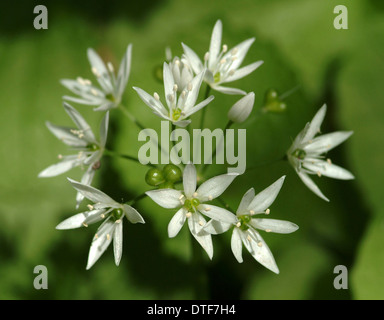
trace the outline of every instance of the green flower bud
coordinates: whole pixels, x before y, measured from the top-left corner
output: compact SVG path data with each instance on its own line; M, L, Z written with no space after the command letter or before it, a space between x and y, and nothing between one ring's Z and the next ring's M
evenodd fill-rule
M266 112L280 113L285 111L287 106L279 97L278 92L274 89L268 89L266 92L264 101L264 105L263 110Z
M173 182L173 183L181 180L182 176L182 174L181 169L177 166L173 164L168 164L166 165L165 165L162 171L163 175L166 181Z
M151 186L157 186L161 184L166 181L165 180L162 171L156 168L152 168L147 171L145 178L146 183Z

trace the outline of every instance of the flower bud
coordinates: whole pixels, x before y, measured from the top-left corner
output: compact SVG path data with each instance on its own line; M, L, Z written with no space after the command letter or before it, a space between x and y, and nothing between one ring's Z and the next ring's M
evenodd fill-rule
M279 97L279 96L276 90L272 89L268 89L265 94L265 102L263 107L263 111L265 112L280 113L285 111L287 106Z
M146 183L151 186L157 186L164 182L165 180L162 171L156 168L150 168L146 174L145 179Z
M245 121L249 116L253 108L255 97L255 95L252 91L245 96L236 102L231 108L228 113L228 118L235 123L241 123Z

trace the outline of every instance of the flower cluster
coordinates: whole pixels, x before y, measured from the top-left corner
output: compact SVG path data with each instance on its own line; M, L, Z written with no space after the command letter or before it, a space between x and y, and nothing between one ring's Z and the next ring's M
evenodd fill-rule
M205 177L206 163L196 169L196 164L177 165L163 162L163 167L149 163L150 167L144 179L151 188L134 199L124 203L117 202L102 191L92 186L94 175L101 165L104 154L119 156L140 163L139 159L129 155L122 155L106 148L110 113L120 108L138 128L145 128L122 104L131 68L132 45L129 44L116 74L111 62L105 64L95 50L89 48L87 53L93 75L97 78L97 87L87 78L78 77L74 80L64 79L60 83L77 96L63 96L63 100L94 107L93 111L104 112L97 139L88 123L74 107L64 101L64 109L76 126L71 128L46 123L49 130L76 154L59 155L59 162L50 166L39 173L38 177L52 177L68 172L71 168L79 167L84 171L79 182L69 178L69 182L76 191L76 209L85 198L90 201L86 209L62 221L56 228L62 230L86 227L91 224L101 222L91 244L86 269L91 268L113 241L114 263L119 266L122 255L124 216L132 224L145 223L144 218L133 206L141 199L148 197L161 207L175 210L168 224L168 237L175 238L186 223L194 238L206 252L209 258L213 260L214 250L212 236L232 231L230 247L235 258L239 263L243 262L242 248L245 247L252 257L262 265L275 273L279 273L279 269L269 248L259 232L287 234L297 231L299 227L290 221L264 218L271 211L270 207L277 198L286 177L282 177L257 194L254 187L245 192L236 211L230 209L223 199L225 192L240 174L226 173L211 177ZM186 44L182 42L183 55L173 57L167 52L167 62L163 63L162 72L165 95L161 98L157 91L152 94L134 85L133 89L149 109L163 121L168 121L174 127L191 127L191 116L202 110L202 114L214 100L214 95L208 95L211 88L219 94L242 95L228 110L226 130L234 123L241 124L251 116L255 101L255 93L222 85L246 77L262 65L263 60L241 66L255 38L247 39L230 49L222 41L222 23L219 19L214 26L208 50L202 59ZM329 201L308 175L326 176L346 180L355 178L350 172L334 164L325 154L351 136L352 131L340 131L328 134L318 135L326 112L325 104L298 135L285 156L306 186L322 199ZM269 91L268 96L278 107L263 109L283 112L287 106ZM199 98L202 85L206 88L205 98Z

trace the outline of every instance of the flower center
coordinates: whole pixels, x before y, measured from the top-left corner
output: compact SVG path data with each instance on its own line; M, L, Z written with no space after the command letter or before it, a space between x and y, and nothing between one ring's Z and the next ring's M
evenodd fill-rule
M302 149L296 149L293 153L292 151L292 156L301 160L305 160L304 159L306 156L306 152Z
M116 100L113 94L111 93L108 94L104 97L107 97L105 98L111 101L112 102L116 102Z
M221 77L220 72L217 72L214 76L214 82L216 83L220 82Z
M124 213L122 209L115 209L114 211L113 209L112 215L115 221L119 220L123 217Z
M248 223L251 221L252 217L249 215L243 215L238 217L239 219L240 224L239 228L243 231L245 231L249 229Z
M197 207L200 205L200 201L198 199L194 198L190 199L185 200L184 205L184 206L188 211L189 212L195 212L197 211Z
M182 112L181 109L177 108L173 111L172 118L172 119L176 121L179 120L180 117Z

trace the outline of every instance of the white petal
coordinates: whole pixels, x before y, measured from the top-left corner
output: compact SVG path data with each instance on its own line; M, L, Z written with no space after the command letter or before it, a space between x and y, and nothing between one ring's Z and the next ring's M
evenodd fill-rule
M231 108L228 113L228 119L236 123L241 123L245 121L249 116L252 111L254 103L255 98L255 94L252 92L246 95L236 102Z
M191 82L192 89L188 94L186 99L185 100L184 106L182 106L182 111L187 112L195 105L197 98L199 94L200 88L204 77L205 71L200 72L196 77L195 76ZM179 102L181 101L180 99Z
M197 190L197 198L202 202L214 199L221 195L228 187L238 175L237 173L228 173L230 174L225 174L214 177L208 180L201 184L201 185Z
M59 139L69 146L74 147L86 147L88 143L83 139L81 139L74 135L71 131L73 129L65 127L57 126L49 122L46 122L46 125L51 132Z
M126 51L124 56L120 64L120 65L117 77L116 94L119 97L121 97L126 87L129 78L131 65L132 48L132 44L129 44Z
M182 44L182 45L184 52L185 55L195 74L199 74L203 69L203 64L198 56L193 50L183 43Z
M211 102L214 98L213 94L212 96L209 97L201 102L197 105L193 107L186 112L183 113L185 113L185 117L188 117L200 110Z
M337 131L339 132L335 132L327 134L322 135L316 138L305 146L304 149L307 152L321 154L330 150L337 146L343 142L350 137L353 133L353 131Z
M316 134L320 132L320 128L325 116L327 108L328 107L324 104L316 114L310 123L305 135L302 139L303 142L307 142L309 140L313 139L313 138Z
M191 120L179 120L181 121L177 121L173 122L174 125L180 127L184 128L190 124L191 122Z
M134 87L133 88L139 95L143 102L149 106L156 114L166 116L167 118L168 114L168 113L166 109L162 104L160 101L158 101L152 96L140 88Z
M241 231L238 230L238 228L234 228L231 239L231 248L234 255L236 259L239 263L242 263L243 262L242 253L242 242L240 234Z
M234 95L245 95L248 94L244 91L240 89L234 88L225 87L221 86L212 85L211 87L215 90L225 94Z
M83 175L80 183L83 184L87 185L91 185L93 179L95 174L95 170L94 170L92 165L91 164ZM79 208L80 203L81 203L84 198L84 196L82 193L78 192L76 196L76 201L77 203L76 208Z
M159 189L157 190L151 190L146 192L147 195L156 203L164 208L175 208L181 206L180 199L181 193L182 195L181 191L172 189Z
M231 212L223 208L212 205L200 204L197 209L203 214L207 216L212 219L225 223L229 223L234 224L237 222L237 217Z
M184 208L180 208L172 218L169 223L168 226L168 236L171 238L175 237L179 232L183 226L185 222L186 218L186 209Z
M108 131L109 121L109 112L106 112L106 113L102 120L100 127L100 145L103 149L104 148L106 144Z
M89 253L87 265L86 270L90 269L94 264L101 256L105 251L107 249L113 238L114 233L114 229L116 226L114 222L108 220L99 228L92 242Z
M211 219L204 227L204 230L209 233L215 235L223 233L229 230L232 225L233 227L233 224L231 223L225 223L215 220Z
M116 107L117 107L116 103L112 102L109 100L104 100L99 106L93 109L93 110L98 112L107 111Z
M208 68L212 70L215 66L216 65L218 56L221 50L222 30L222 24L221 20L218 20L215 24L215 25L212 32L210 43L209 51Z
M173 78L173 76L168 64L165 62L164 61L163 68L163 75L164 87L165 97L168 105L171 106L172 103L170 101L170 96L174 95L175 93L173 90L175 82Z
M123 204L123 210L125 214L125 215L130 222L134 224L137 223L145 223L144 219L143 218L136 209L126 204Z
M308 175L302 172L298 171L297 172L298 174L301 179L306 186L313 192L321 198L328 202L329 202L329 200L320 190L317 186Z
M96 76L98 82L105 92L113 92L113 89L108 71L103 61L100 57L96 52L96 51L91 48L90 47L87 51L88 58L91 65L92 69L96 69L100 77Z
M233 61L232 66L231 64L231 69L235 70L240 66L244 59L250 47L253 43L255 40L255 38L250 38L246 40L245 40L239 44L234 47L238 49L236 55L237 59ZM230 50L229 50L227 54L223 56L223 59L230 59L232 49Z
M105 99L104 97L97 98L95 97L91 99L92 98L81 98L64 95L62 98L63 98L63 100L74 102L80 104L93 106L101 103L106 100Z
M118 223L115 222L115 227L113 237L113 241L114 257L116 266L118 266L121 260L123 247L123 222L121 221Z
M241 233L243 243L256 261L257 261L265 267L277 274L279 273L279 270L274 259L273 255L268 246L261 236L256 231L251 228L249 228L247 232L244 232ZM247 238L247 233L250 235L251 238L250 242ZM257 238L257 241L254 239Z
M67 103L65 101L63 104L66 111L78 128L80 130L81 130L84 135L84 139L87 141L92 142L96 142L95 137L89 125L77 110Z
M196 169L194 165L190 163L189 162L184 169L183 176L183 184L185 196L188 198L191 198L196 189L197 178Z
M211 260L213 256L213 247L211 235L206 232L207 231L202 230L202 226L198 223L201 221L205 224L205 220L200 214L196 213L195 213L189 218L188 219L188 225L191 233L194 237L199 243L206 252Z
M313 163L308 159L309 160L304 163L304 167L309 170L313 171L315 173L320 173L321 175L336 179L345 180L349 180L354 179L354 177L352 173L345 169L334 164L321 160L317 160Z
M252 219L250 223L252 227L269 232L279 233L284 234L288 234L298 230L299 227L295 224L291 222L282 220L270 219L265 219L261 218L259 219Z
M79 213L73 216L72 216L58 224L56 227L56 229L61 230L73 229L82 227L85 220L87 216L86 213L82 212L84 213Z
M258 61L251 64L236 70L233 75L226 77L224 82L222 83L231 82L240 79L248 75L254 71L264 63L264 61Z
M262 191L256 195L248 207L247 210L251 210L255 212L256 214L265 212L265 210L269 208L276 198L283 184L285 177L286 176L283 176L267 188Z
M78 182L69 178L67 178L72 185L76 190L80 192L88 199L94 202L95 203L100 203L105 204L111 207L119 207L119 204L103 192L95 188Z
M64 173L77 166L81 164L80 163L77 159L77 157L73 158L70 158L64 159L60 162L50 166L42 171L38 174L38 177L53 177L61 174Z
M255 196L255 192L254 188L251 188L245 193L240 203L236 212L236 214L240 214L238 215L244 214L247 210L248 207L252 201Z

